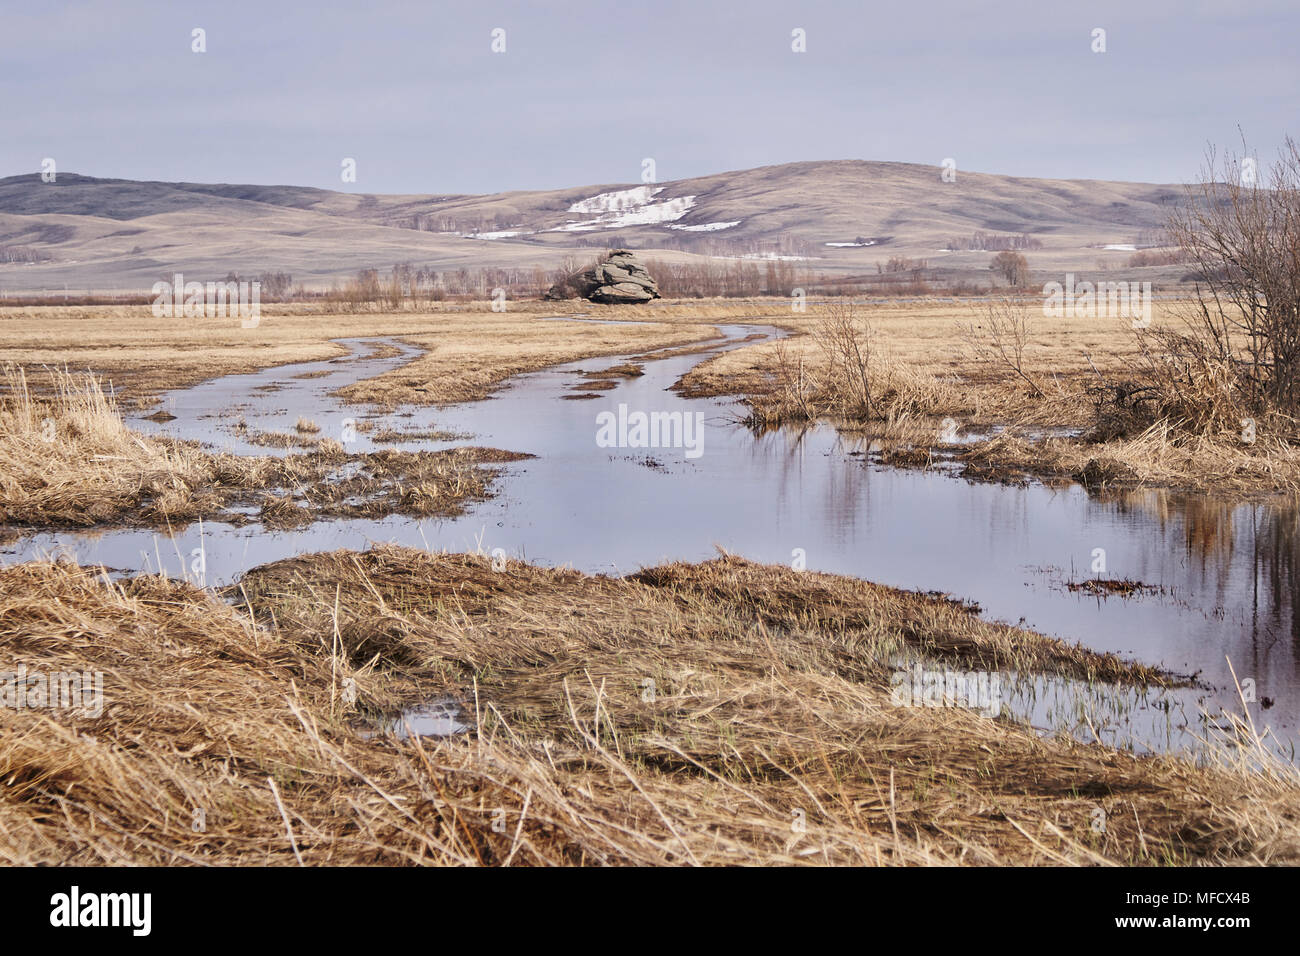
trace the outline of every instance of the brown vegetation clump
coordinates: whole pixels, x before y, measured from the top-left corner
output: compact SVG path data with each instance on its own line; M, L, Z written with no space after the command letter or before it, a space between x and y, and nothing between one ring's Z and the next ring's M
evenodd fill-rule
M723 559L698 565L670 565L618 580L489 559L387 548L297 558L252 571L223 600L193 587L151 576L116 583L89 569L38 563L0 569L0 670L103 673L103 711L0 707L0 859L9 864L459 865L1284 863L1300 859L1300 793L1293 772L1148 757L1057 739L960 707L902 707L892 698L890 676L899 652L913 652L938 666L1036 669L1133 681L1155 676L1029 632L987 623L953 603L825 575ZM432 696L454 700L468 732L443 739L364 733ZM1107 815L1103 833L1091 826L1098 807Z
M192 443L142 436L127 428L116 405L93 376L51 371L48 388L38 394L30 386L23 370L7 369L0 401L0 524L25 527L182 526L200 518L218 518L236 523L248 520L237 508L260 507L263 519L279 524L298 523L325 517L372 517L395 513L426 515L459 513L466 503L487 497L495 471L481 465L527 457L491 449L465 448L405 454L386 450L350 456L336 440L315 441L312 452L280 458L207 453Z
M1265 183L1252 158L1227 157L1219 169L1211 152L1200 184L1188 190L1188 196L1171 219L1170 232L1195 268L1197 279L1197 321L1192 333L1217 360L1229 364L1237 385L1243 390L1242 402L1255 412L1270 411L1300 417L1300 144L1289 136Z
M23 370L7 367L3 378L4 395L0 397L0 523L19 525L64 524L87 526L106 523L137 511L142 521L162 522L188 514L210 514L219 509L224 497L213 472L213 459L189 445L143 438L126 427L115 405L94 377L56 370L49 373L49 386L40 396L33 391Z
M783 339L774 345L773 389L748 395L750 425L767 427L828 417L849 423L896 422L909 417L928 414L957 399L944 385L928 375L893 359L877 331L857 306L847 303L830 303L810 331L813 353Z
M1267 186L1258 181L1253 159L1228 156L1219 169L1211 152L1204 177L1171 217L1169 230L1181 256L1194 266L1196 296L1178 328L1137 329L1138 350L1123 376L1106 377L1090 390L1097 412L1093 441L1111 442L1159 431L1175 446L1215 444L1231 457L1239 456L1242 446L1257 445L1256 453L1277 449L1281 462L1294 457L1291 446L1300 434L1300 254L1300 147L1288 138Z

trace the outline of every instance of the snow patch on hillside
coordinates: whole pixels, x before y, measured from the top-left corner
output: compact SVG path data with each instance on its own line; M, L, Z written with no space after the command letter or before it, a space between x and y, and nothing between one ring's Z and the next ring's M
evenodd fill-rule
M693 232L705 232L716 231L731 228L740 224L741 220L735 221L717 222L689 225L671 225L669 229Z
M572 213L591 214L602 214L635 209L651 202L653 197L662 191L664 187L641 186L629 189L604 193L571 204L568 211Z
M760 253L747 253L740 256L710 256L711 259L726 261L746 261L750 260L791 262L798 261L808 261L821 258L819 257L780 254L775 252L764 252Z
M643 225L654 225L672 222L684 216L695 204L695 196L684 196L657 203L654 198L666 187L641 186L630 189L604 193L570 204L569 212L597 216L593 219L572 220L549 231L577 232L604 228L609 229Z

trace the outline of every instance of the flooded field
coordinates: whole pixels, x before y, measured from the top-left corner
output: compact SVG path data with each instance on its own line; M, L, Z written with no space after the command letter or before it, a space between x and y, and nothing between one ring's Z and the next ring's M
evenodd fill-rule
M752 434L730 401L682 398L669 389L691 367L756 332L753 325L728 325L715 350L640 361L628 356L573 363L516 378L489 400L445 408L367 409L337 401L334 390L403 365L420 350L393 340L345 340L350 357L229 376L167 394L160 406L170 420L139 417L128 422L142 432L168 434L241 454L287 454L249 439L260 434L292 434L303 419L353 453L379 448L440 449L468 442L537 456L505 467L497 497L452 520L393 518L321 522L290 532L208 522L168 536L141 530L36 534L8 544L2 552L9 563L57 553L124 572L159 571L216 586L232 583L251 567L294 555L389 542L433 550L477 550L590 572L622 574L664 561L710 559L720 549L758 561L842 573L901 588L941 592L979 606L981 614L1196 678L1196 690L1147 695L1043 680L1009 685L1006 707L1044 728L1059 728L1141 750L1188 747L1209 730L1201 711L1242 710L1232 673L1242 684L1253 719L1286 749L1300 732L1300 698L1294 610L1296 509L1276 503L1231 504L1209 497L1140 490L1097 499L1080 489L971 483L950 473L881 467L869 448L826 427ZM636 447L627 437L638 413L681 414L684 440L675 447ZM1130 581L1146 586L1123 595L1089 581Z

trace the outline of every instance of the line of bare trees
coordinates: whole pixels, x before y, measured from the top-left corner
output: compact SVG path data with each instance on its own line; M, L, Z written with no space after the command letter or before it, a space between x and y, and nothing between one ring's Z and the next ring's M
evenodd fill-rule
M52 260L52 256L42 251L29 246L13 245L0 245L0 261L12 263L34 263Z
M812 279L811 271L787 260L702 260L683 263L676 263L659 260L646 260L646 267L657 282L661 295L669 298L789 296L795 288L806 287Z
M818 244L786 235L772 240L733 238L711 232L672 231L656 235L646 243L639 245L633 241L625 244L623 248L634 249L650 247L656 249L685 251L696 255L722 258L793 259L815 259L823 250ZM598 235L575 237L575 244L582 247L603 247L609 242L607 238Z
M911 272L918 270L924 270L929 268L929 262L925 259L916 259L900 256L893 256L883 263L877 262L877 273L886 273Z
M566 275L577 265L570 258L559 269L549 272L541 267L525 268L488 267L476 269L437 270L408 263L395 264L390 270L365 269L351 279L334 285L328 292L312 295L299 290L293 297L308 300L321 300L336 311L399 310L415 310L430 304L455 299L486 300L498 289L504 290L507 298L539 298L562 273Z
M1000 234L975 231L969 238L954 237L946 241L946 248L953 251L1016 251L1042 249L1042 241L1026 234Z

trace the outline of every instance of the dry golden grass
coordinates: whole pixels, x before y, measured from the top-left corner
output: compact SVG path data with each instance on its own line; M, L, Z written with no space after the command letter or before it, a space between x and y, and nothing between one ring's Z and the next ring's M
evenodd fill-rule
M1042 317L1036 314L1037 300L1029 300L1029 333L1025 343L1023 375L981 356L966 325L980 328L982 304L918 303L858 306L858 317L870 324L875 349L870 364L879 401L869 422L846 421L837 412L849 385L833 372L816 336L827 315L822 308L769 320L796 333L794 338L723 353L686 374L679 389L689 395L742 395L757 426L811 419L825 419L883 443L882 459L897 465L929 465L939 450L960 455L967 477L1000 480L1031 476L1082 481L1091 487L1147 485L1251 495L1300 492L1300 447L1294 440L1294 422L1254 420L1252 441L1243 441L1244 420L1222 412L1211 430L1176 414L1147 423L1127 434L1114 435L1109 411L1098 406L1099 395L1120 384L1141 380L1149 360L1128 319ZM1182 329L1187 302L1155 302L1151 330ZM1006 426L999 436L959 446L943 438L946 418L956 430ZM1074 429L1078 437L1039 438L1042 428ZM809 389L810 401L801 400L799 384L819 379L822 387ZM1206 389L1204 403L1221 400Z
M1071 479L1095 490L1141 486L1233 492L1249 495L1275 492L1300 493L1300 448L1281 440L1260 440L1246 446L1234 432L1213 436L1189 436L1180 434L1166 421L1160 421L1135 436L1094 443L1068 438L1049 438L1030 442L1010 431L974 444L959 455L968 476L1005 480L1019 475Z
M962 393L955 410L985 422L1003 421L1032 408L1026 384L978 359L967 343L962 325L980 321L984 303L918 300L910 302L859 305L858 314L869 322L892 366L958 389ZM1096 369L1104 374L1122 372L1139 354L1129 320L1073 317L1032 319L1025 369L1037 380L1049 386L1096 381ZM758 397L772 392L780 343L765 343L722 354L705 362L684 377L683 388L698 394L741 394ZM825 318L824 308L813 303L804 314L792 312L787 304L783 309L753 310L767 321L797 334L784 344L793 357L801 355L810 366L821 362L812 333ZM1152 326L1173 321L1180 303L1155 302ZM1087 424L1089 408L1074 406L1074 420L1060 424ZM1057 418L1069 408L1054 409Z
M434 404L482 398L508 376L568 361L687 343L715 334L710 327L694 322L649 325L543 321L541 317L566 313L570 307L513 302L509 312L493 313L485 306L419 313L327 314L306 306L266 306L257 328L243 329L238 318L184 319L154 318L149 307L44 307L0 309L0 361L33 369L48 364L101 373L130 403L146 406L164 390L191 385L221 375L248 372L276 365L333 358L346 353L332 338L391 336L427 349L428 353L396 372L348 390L348 398L388 405L399 402ZM639 312L582 305L594 317L645 319Z
M782 420L777 384L778 353L815 368L819 360L811 332L822 319L819 305L797 314L786 300L682 300L638 306L565 305L591 318L652 322L648 325L539 321L555 312L551 303L512 302L506 314L448 306L437 312L345 315L322 314L311 306L271 306L256 329L240 329L237 320L211 320L211 326L152 317L147 307L0 309L0 356L27 366L53 362L106 370L134 402L147 402L161 390L221 374L338 355L333 338L391 334L429 350L403 368L344 389L344 397L357 402L433 404L483 398L508 376L579 358L644 351L662 356L701 352L717 334L711 323L748 322L780 326L797 334L784 343L760 343L712 357L687 374L676 388L687 395L743 395L763 420ZM1271 434L1261 421L1258 442L1247 446L1231 430L1190 440L1169 420L1152 431L1095 443L1077 439L1033 440L1033 431L1046 426L1088 430L1097 419L1089 389L1105 380L1123 380L1141 356L1129 320L1076 317L1046 319L1032 313L1024 371L1042 389L1039 395L1011 371L979 360L962 327L981 320L983 303L922 300L859 307L877 333L881 371L891 384L874 432L891 445L890 460L898 464L930 462L946 417L962 429L993 425L1012 426L998 442L963 447L970 477L1001 479L1028 474L1051 478L1089 477L1096 484L1155 485L1253 494L1300 490L1300 457L1284 435ZM1154 304L1153 328L1175 327L1187 303L1159 301Z
M337 441L315 441L312 452L283 458L210 454L191 443L142 436L127 428L116 405L92 375L50 371L44 388L34 392L23 370L8 367L0 383L0 524L16 527L83 527L116 525L181 526L200 518L246 521L236 506L260 507L261 519L281 526L325 518L374 517L388 514L447 515L459 513L468 502L486 498L496 471L482 465L524 457L492 449L466 448L404 454L389 450L349 456ZM279 437L268 436L264 443L281 444Z
M953 666L1017 666L1135 678L1117 663L1026 632L985 623L953 604L835 577L733 560L657 568L620 580L511 563L495 572L485 557L386 549L305 557L254 570L231 593L235 607L193 587L149 576L114 585L87 569L36 564L0 569L0 655L35 672L102 671L106 703L99 718L64 710L0 708L0 861L22 864L797 864L1291 863L1300 858L1300 792L1293 771L1228 764L1213 768L1040 737L1014 724L958 708L904 708L890 703L890 658L904 647ZM459 701L470 732L443 740L362 736L357 723L445 693ZM1108 815L1104 834L1091 826L1098 806Z

